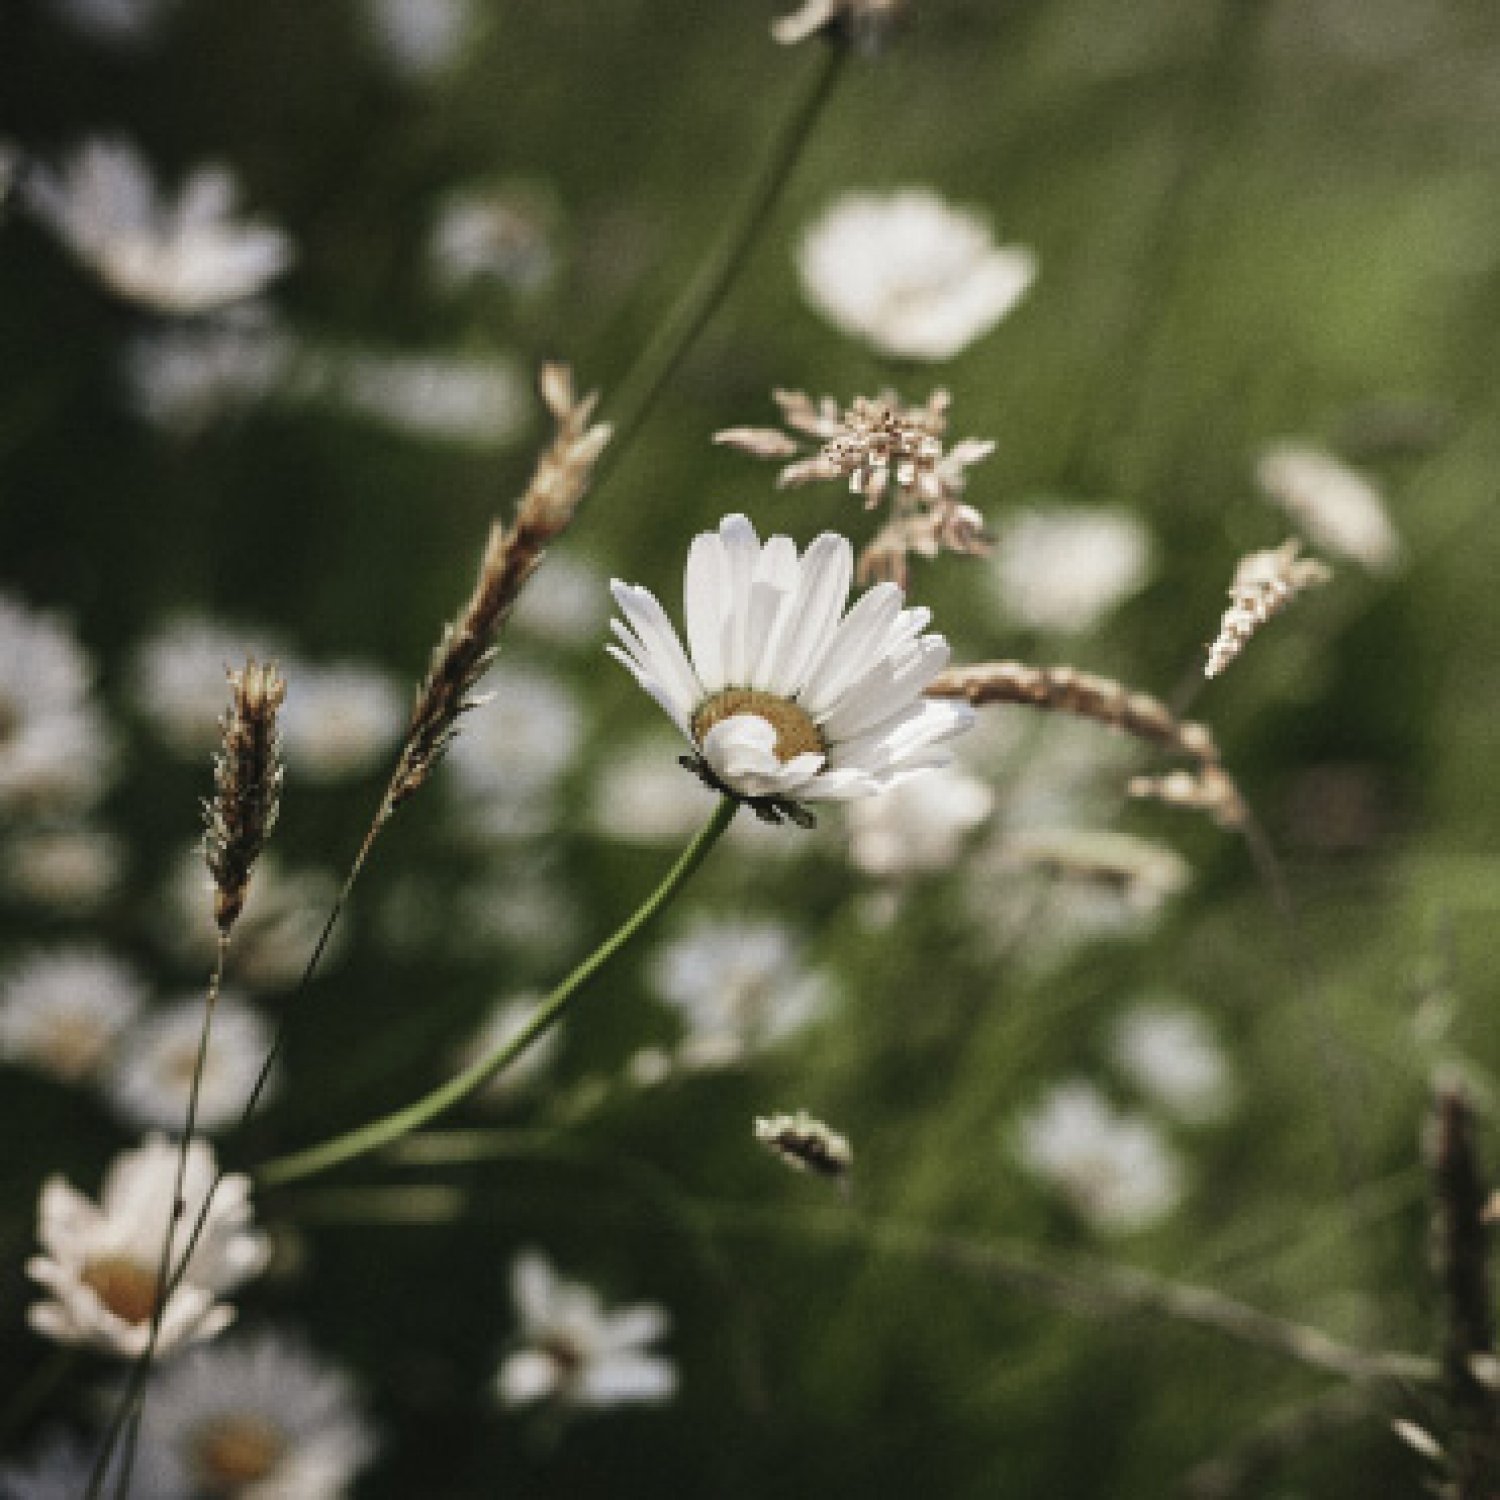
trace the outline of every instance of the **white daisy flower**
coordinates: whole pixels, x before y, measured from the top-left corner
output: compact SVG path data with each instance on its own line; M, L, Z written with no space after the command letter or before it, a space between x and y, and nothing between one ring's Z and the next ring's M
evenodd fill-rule
M365 773L381 762L401 738L409 712L407 696L388 674L360 663L341 663L328 666L301 666L289 683L287 698L279 717L285 759L294 775L317 781L330 781Z
M1324 451L1303 444L1289 442L1272 445L1262 453L1256 469L1257 482L1270 499L1280 506L1317 549L1353 560L1374 573L1388 573L1399 563L1402 546L1379 490L1367 478Z
M1017 1149L1022 1165L1056 1187L1092 1226L1107 1233L1125 1233L1145 1229L1173 1212L1183 1192L1181 1163L1157 1128L1148 1120L1118 1113L1092 1083L1077 1078L1054 1086L1036 1109L1021 1122Z
M496 1377L495 1390L502 1405L515 1408L545 1400L576 1408L601 1409L625 1404L666 1402L676 1393L677 1373L672 1362L648 1348L670 1328L667 1312L656 1304L639 1304L608 1312L593 1289L560 1277L540 1255L531 1250L518 1256L512 1269L512 1292L521 1323L519 1347L505 1358Z
M48 1299L31 1305L27 1317L37 1333L65 1344L87 1345L130 1359L143 1351L159 1290L158 1269L171 1209L179 1152L161 1136L151 1136L137 1149L119 1154L107 1173L97 1206L56 1175L47 1181L40 1195L38 1234L43 1253L27 1262L26 1273L48 1293ZM264 1269L270 1252L269 1240L253 1229L249 1177L229 1173L220 1182L186 1271L167 1299L157 1347L165 1355L183 1344L213 1337L232 1321L234 1310L218 1299ZM185 1206L173 1238L174 1265L180 1257L216 1174L214 1154L208 1144L196 1140L190 1147L182 1197Z
M109 779L114 749L113 738L96 703L91 699L92 664L73 632L54 616L33 610L16 598L0 594L0 810L43 812L86 807L101 795Z
M242 667L247 657L282 663L282 674L294 682L300 674L300 667L290 662L282 643L269 631L188 615L170 619L136 648L132 668L132 687L137 706L171 748L185 758L197 759L212 753L223 738L220 721L229 704L228 670Z
M1122 1069L1150 1099L1187 1124L1204 1124L1223 1117L1234 1103L1234 1082L1227 1057L1210 1027L1198 1013L1173 1002L1152 1002L1139 1005L1119 1021L1114 1034L1114 1053Z
M386 65L394 73L413 81L426 80L451 69L461 58L474 30L475 11L471 0L365 0L370 33Z
M298 1338L279 1332L260 1332L189 1351L165 1367L152 1384L144 1412L135 1475L136 1492L153 1500L194 1500L205 1493L243 1500L340 1500L350 1494L356 1475L373 1458L377 1441L347 1374L316 1357Z
M540 993L528 992L497 1001L457 1058L459 1067L466 1068L515 1039L533 1018L544 997ZM480 1096L486 1103L504 1103L526 1092L552 1065L562 1038L561 1027L554 1026L531 1045L509 1066L487 1084Z
M233 175L221 165L196 168L175 203L162 198L140 153L125 139L95 139L80 145L62 172L38 171L27 183L31 209L55 232L72 253L117 295L162 312L187 315L204 313L256 294L288 268L293 257L290 241L282 231L260 222L238 222L232 217L238 189Z
M124 1035L104 1085L109 1102L119 1117L134 1128L156 1127L180 1134L184 1124L204 1019L204 997L194 995L137 1023ZM209 1135L238 1121L272 1042L272 1028L263 1016L231 992L223 992L216 1005L210 1043L200 1086L196 1128Z
M1150 533L1134 515L1121 508L1036 506L1011 515L1001 525L994 559L1000 604L1010 619L1031 629L1069 633L1084 633L1147 582L1151 561Z
M0 849L0 880L9 894L33 904L71 913L85 912L96 906L115 887L125 863L119 842L105 831L81 825L37 829L13 834Z
M0 1500L76 1500L87 1491L96 1455L92 1446L73 1436L58 1432L47 1435L29 1462L0 1465Z
M686 568L686 629L692 658L684 651L660 604L648 590L615 581L611 588L626 621L613 624L622 645L608 648L670 716L718 784L774 816L796 802L864 797L948 759L937 747L970 726L974 715L964 704L923 698L924 688L947 664L950 650L941 635L921 635L931 616L926 608L905 609L899 587L877 583L843 614L852 578L852 550L846 538L824 533L799 558L790 538L775 535L762 545L748 519L734 514L693 541Z
M850 862L869 875L887 877L936 872L950 868L962 852L968 835L988 820L994 807L994 794L986 783L949 767L931 775L913 778L898 785L888 795L852 804L848 811Z
M891 194L849 193L839 198L805 231L797 254L804 295L816 310L841 331L863 339L884 354L915 360L943 361L954 357L995 326L1021 299L1038 273L1035 255L1023 246L996 246L987 219L976 211L953 207L932 190L911 187Z
M648 978L657 995L680 1011L688 1029L680 1048L680 1061L689 1066L708 1067L732 1064L799 1031L828 1011L834 992L826 976L805 966L796 936L788 926L769 919L716 918L702 915L654 955Z
M525 295L547 285L557 270L557 255L553 244L558 210L550 192L539 184L515 183L493 191L461 192L444 201L429 233L426 252L433 283L448 293L460 292L481 281L495 280Z
M29 1066L66 1082L75 1083L95 1075L144 1003L146 991L131 968L99 948L70 947L38 952L12 967L0 981L0 1059Z
M517 361L506 357L397 354L363 351L332 358L326 396L345 410L390 429L420 439L486 448L504 447L523 432L531 417L530 378Z

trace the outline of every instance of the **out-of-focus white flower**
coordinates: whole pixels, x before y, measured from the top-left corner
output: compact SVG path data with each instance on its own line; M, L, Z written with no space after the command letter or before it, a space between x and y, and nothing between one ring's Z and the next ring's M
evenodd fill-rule
M1149 1120L1119 1113L1091 1082L1077 1078L1054 1086L1036 1109L1021 1121L1017 1150L1022 1165L1060 1190L1079 1214L1104 1233L1125 1233L1145 1229L1171 1213L1183 1196L1182 1167L1167 1141Z
M289 987L298 980L338 890L338 879L325 870L289 869L273 854L263 854L257 864L255 878L234 932L234 974L240 985L253 990L275 990ZM181 959L206 971L217 949L218 929L214 920L213 885L199 848L185 853L168 887L163 905L162 936ZM321 962L325 971L342 960L344 946L336 931Z
M884 796L852 804L848 811L851 862L859 869L875 876L902 876L948 869L959 856L967 836L989 818L994 804L994 795L986 784L949 767L937 773L904 781Z
M245 1500L340 1500L350 1494L355 1477L374 1455L377 1440L347 1375L316 1357L298 1338L280 1332L262 1332L195 1349L169 1364L153 1382L142 1422L135 1481L138 1493L150 1500L193 1500L207 1494Z
M1118 605L1139 590L1148 579L1151 562L1150 536L1143 524L1126 509L1103 507L1034 507L1012 514L1002 523L995 557L1000 604L1011 620L1033 629L1072 633L1087 631Z
M571 768L583 739L584 716L574 693L561 678L538 668L502 659L489 670L480 689L486 701L465 716L447 757L452 775L467 796L531 796L548 788Z
M677 1390L677 1373L672 1362L649 1348L669 1330L668 1314L656 1304L638 1304L608 1312L593 1289L563 1278L534 1250L519 1254L512 1269L512 1291L520 1321L520 1346L503 1360L494 1385L501 1404L513 1408L545 1401L580 1409L669 1401Z
M135 649L132 668L132 687L137 706L172 749L188 759L210 754L221 743L221 719L229 704L228 671L242 667L250 655L261 661L280 661L284 677L301 673L273 634L258 627L244 627L193 616L181 616L168 621Z
M525 429L531 414L530 381L517 361L507 357L392 354L363 351L332 359L326 379L326 396L345 409L375 423L419 439L488 448L507 446Z
M159 311L186 315L204 313L254 295L289 268L293 257L290 240L280 230L263 223L233 219L237 189L233 175L222 166L196 168L175 202L162 199L147 165L133 145L121 139L91 139L78 148L61 174L39 169L27 182L30 206L82 263L116 294Z
M182 438L195 435L222 416L262 400L291 379L298 349L292 336L276 325L263 308L252 305L203 325L175 327L134 336L124 349L122 375L129 402L136 412L153 426Z
M553 244L557 215L556 206L547 190L535 184L516 183L493 191L459 192L444 202L431 228L427 244L428 267L435 285L449 293L459 292L480 281L495 280L523 295L538 290L554 277L557 263Z
M58 618L33 610L13 597L0 594L0 810L46 812L82 808L97 800L107 784L114 755L114 739L90 692L93 666L75 636Z
M125 48L139 47L154 40L170 13L177 8L178 0L51 0L53 11L73 30L99 43Z
M386 66L398 76L414 81L424 81L450 70L459 62L473 34L475 15L472 0L365 0L370 33Z
M1107 830L1055 829L1021 833L1008 842L1006 858L1012 866L1063 884L1097 893L1110 909L1118 907L1122 916L1150 917L1158 912L1168 899L1184 890L1190 878L1190 866L1169 847L1133 835Z
M0 981L0 1059L33 1067L66 1082L78 1082L95 1074L145 1001L144 987L131 968L99 948L67 947L37 952L10 968Z
M771 29L773 38L783 45L795 45L819 33L844 34L860 48L870 50L878 46L906 8L907 0L804 0L800 9L773 22Z
M45 1439L29 1462L0 1465L0 1500L76 1500L87 1491L96 1455L91 1447L75 1437L61 1433L52 1433Z
M8 893L26 902L74 914L90 910L109 894L117 882L125 861L118 841L104 831L82 825L41 828L13 834L0 848L0 880Z
M492 942L540 960L553 960L576 944L582 919L575 894L543 860L521 861L509 857L493 879L468 883L449 906L444 934L451 933L455 924L477 942Z
M1318 549L1351 559L1374 573L1389 573L1400 562L1402 547L1379 490L1364 476L1330 455L1307 445L1288 442L1266 448L1257 465L1256 478L1268 497L1279 505Z
M838 199L805 231L797 254L805 297L821 315L842 331L863 339L882 353L915 360L941 361L953 358L995 326L1021 299L1038 273L1035 255L1023 246L996 246L987 219L977 211L953 207L932 190L911 187L888 195L849 193Z
M711 1067L734 1064L757 1050L784 1040L826 1012L834 996L827 977L804 966L797 938L787 926L769 919L717 918L703 915L657 952L650 967L650 982L657 993L680 1012L688 1030L678 1052L686 1066Z
M463 1049L459 1061L460 1067L467 1067L514 1040L532 1019L543 998L540 993L529 992L503 999L495 1004L479 1028ZM553 1027L534 1042L515 1060L485 1086L480 1097L489 1102L505 1102L527 1091L552 1064L561 1040L561 1029Z
M204 999L196 995L136 1023L123 1037L105 1082L105 1092L115 1112L132 1127L157 1127L179 1133L183 1130L203 1025ZM225 991L218 1000L198 1100L197 1128L209 1135L239 1120L272 1041L271 1028L263 1016L233 994Z
M159 1293L158 1270L171 1209L179 1152L161 1136L151 1136L140 1148L120 1154L107 1172L97 1206L56 1175L45 1184L40 1197L38 1235L43 1253L27 1262L26 1272L49 1296L28 1309L29 1322L39 1334L65 1344L84 1344L127 1358L141 1354ZM164 1355L186 1343L213 1337L232 1321L234 1310L219 1299L262 1270L269 1256L269 1240L253 1228L249 1177L231 1172L219 1182L191 1260L165 1303L157 1348ZM172 1262L177 1265L216 1175L214 1154L207 1144L195 1140L189 1151L182 1195L184 1209L173 1235Z
M575 555L560 550L548 553L542 571L532 580L522 594L507 629L521 632L553 646L575 647L598 640L609 611L607 580L593 564Z
M359 663L341 663L327 666L302 665L289 682L289 691L279 718L285 756L292 775L322 782L365 773L383 759L401 737L408 711L406 696L387 673Z
M923 698L923 690L949 660L948 643L938 634L923 635L931 611L904 608L902 591L891 583L876 584L844 614L853 572L852 548L846 538L825 532L799 557L791 539L777 535L762 545L748 519L734 514L692 544L685 573L686 629L691 661L657 599L646 589L616 582L611 586L625 620L613 623L621 645L608 648L673 720L717 784L779 815L802 801L851 800L884 790L909 775L947 762L940 745L970 727L974 716L965 704Z
M1234 1082L1229 1063L1215 1035L1199 1014L1176 1003L1156 1002L1139 1005L1120 1020L1114 1035L1115 1055L1122 1069L1149 1098L1179 1119L1190 1124L1208 1123L1222 1117L1234 1104Z

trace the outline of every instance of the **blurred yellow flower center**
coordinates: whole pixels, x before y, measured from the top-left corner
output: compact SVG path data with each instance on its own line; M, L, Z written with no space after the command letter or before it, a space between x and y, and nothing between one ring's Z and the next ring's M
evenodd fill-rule
M155 1268L123 1256L107 1256L87 1263L81 1277L82 1283L96 1293L104 1307L127 1324L138 1325L146 1322L151 1318L157 1299L158 1280Z
M237 1415L216 1418L206 1423L192 1436L192 1456L194 1472L201 1488L212 1494L234 1495L269 1475L281 1460L286 1446L282 1435L268 1422L254 1415Z
M806 711L794 702L761 690L742 688L728 688L705 700L694 712L691 724L694 740L701 745L708 734L718 723L738 715L754 715L768 722L777 733L773 752L783 764L806 751L826 755L827 747L820 730Z

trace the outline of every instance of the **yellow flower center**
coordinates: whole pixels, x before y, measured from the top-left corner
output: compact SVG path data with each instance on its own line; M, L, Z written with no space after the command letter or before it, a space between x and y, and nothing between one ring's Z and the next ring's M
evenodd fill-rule
M81 1277L82 1283L96 1293L105 1308L126 1323L134 1326L146 1323L155 1311L159 1283L155 1268L124 1256L107 1256L87 1263Z
M215 1418L205 1423L192 1436L192 1464L199 1486L213 1495L233 1495L268 1476L282 1459L286 1446L282 1433L262 1418L252 1415L229 1415Z
M695 741L701 745L710 731L723 720L739 715L754 715L768 722L777 733L773 752L783 764L806 752L826 754L827 746L821 731L804 709L794 702L764 691L746 688L728 688L706 699L693 714L691 728Z

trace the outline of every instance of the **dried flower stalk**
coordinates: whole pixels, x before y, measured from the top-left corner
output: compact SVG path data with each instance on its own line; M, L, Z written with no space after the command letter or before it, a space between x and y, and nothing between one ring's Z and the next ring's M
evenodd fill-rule
M907 0L804 0L804 4L794 13L772 23L772 39L783 45L795 45L819 33L869 49L879 44L906 8Z
M1277 548L1250 553L1239 560L1229 592L1231 607L1223 614L1219 634L1209 648L1204 675L1210 679L1219 675L1234 661L1254 634L1289 605L1302 591L1325 584L1331 578L1331 571L1317 559L1299 557L1302 542L1294 536Z
M760 458L786 462L777 479L781 489L844 479L872 510L890 498L890 518L859 558L859 578L866 583L888 580L907 587L909 554L931 558L943 551L982 556L993 548L978 511L962 501L967 468L989 456L995 445L989 440L966 439L946 450L944 444L951 398L946 390L934 390L924 406L905 407L889 390L874 398L858 397L845 409L829 396L815 401L802 391L777 390L773 394L789 432L773 428L737 427L718 432L713 441Z
M422 787L457 733L461 716L484 700L473 693L494 655L498 634L547 548L569 526L590 482L593 469L611 434L608 424L590 424L598 393L577 399L568 367L551 363L543 367L540 390L557 426L554 439L541 455L511 524L493 523L471 597L456 619L445 627L417 696L407 735L383 803L382 820Z
M1066 666L1041 668L1014 661L1001 661L947 669L926 690L931 697L963 698L976 707L991 704L1018 704L1089 719L1195 763L1192 770L1161 778L1139 778L1130 785L1133 796L1156 796L1171 804L1209 811L1223 827L1242 827L1248 813L1231 777L1223 768L1213 733L1202 723L1178 719L1162 701L1112 680Z
M848 1178L853 1166L853 1153L847 1138L802 1110L793 1115L781 1114L755 1119L755 1138L793 1170L812 1173L841 1183Z
M227 936L244 907L253 868L277 820L284 774L277 717L288 687L274 664L260 665L251 657L242 670L228 672L232 702L221 720L222 744L214 762L214 796L203 803L206 825L203 851L216 887L215 920L221 934Z

